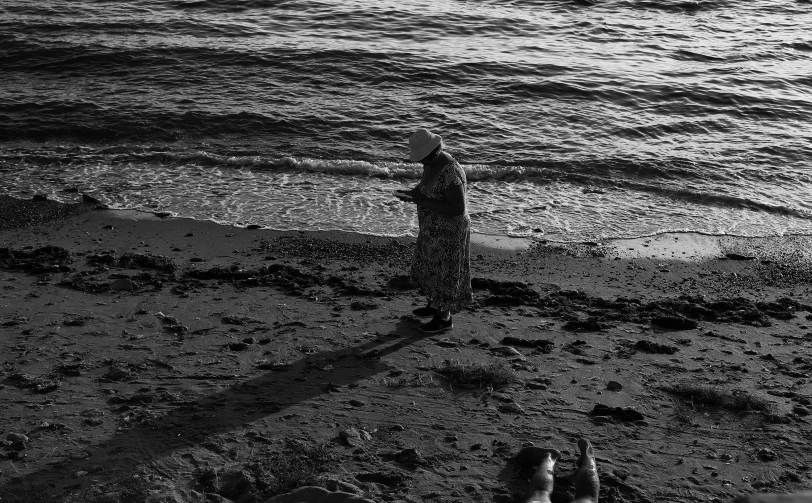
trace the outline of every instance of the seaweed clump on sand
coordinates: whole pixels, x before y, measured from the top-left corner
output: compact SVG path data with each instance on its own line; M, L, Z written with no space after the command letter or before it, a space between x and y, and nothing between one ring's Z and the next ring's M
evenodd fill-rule
M94 254L87 257L87 261L90 265L127 268L133 269L138 268L153 269L171 273L177 272L178 266L171 258L160 255L139 253L126 253L120 256L113 252L103 252L99 254Z
M349 295L362 296L382 296L386 294L380 290L367 287L352 279L346 280L336 275L327 276L323 274L309 272L289 265L281 264L273 264L253 269L246 269L236 263L226 267L218 266L207 269L192 269L186 273L186 277L202 280L217 280L227 282L241 288L264 286L286 289L291 295L301 295L303 289L318 286L328 286Z
M492 294L484 299L483 303L486 305L497 306L509 306L532 305L538 302L541 298L541 294L537 291L531 288L529 284L517 281L500 281L484 278L472 278L471 283L472 288L476 290L489 290Z
M502 388L518 381L516 373L503 362L465 362L458 360L453 359L443 361L441 365L435 366L433 371L447 378L453 383L459 385L469 385L479 387L491 387L495 389Z
M73 263L74 258L71 252L64 248L53 246L47 246L31 250L17 250L9 248L0 248L0 268L8 270L19 270L34 274L40 274L58 272L69 272L71 269L69 264Z
M227 267L217 266L207 269L192 269L185 274L191 278L203 280L219 280L228 282L240 287L275 286L296 290L303 288L324 284L326 280L321 276L307 272L291 266L280 264L273 264L255 269L245 269L238 263Z
M699 406L714 407L740 413L755 412L764 414L769 418L774 418L777 414L777 408L772 402L749 391L729 389L722 387L686 382L680 382L672 385L660 387L664 391L675 395L688 402L693 406Z
M477 290L488 290L493 294L484 298L483 304L497 306L528 306L538 308L540 316L562 319L568 321L567 329L579 331L596 331L610 327L612 322L625 322L649 324L672 330L688 330L697 328L700 321L743 324L761 327L772 326L772 319L789 320L799 311L812 312L812 307L787 297L768 302L759 302L741 297L713 300L707 299L703 296L683 296L673 299L667 299L644 303L640 300L621 297L611 300L592 296L582 291L558 291L542 295L529 285L521 282L507 282L478 278L473 278L472 287ZM572 313L584 313L585 321Z

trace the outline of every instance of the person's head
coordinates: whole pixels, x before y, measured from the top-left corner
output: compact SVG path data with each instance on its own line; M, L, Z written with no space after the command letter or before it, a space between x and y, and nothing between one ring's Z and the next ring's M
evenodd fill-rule
M414 162L420 162L424 164L428 164L438 157L442 151L443 145L441 136L432 133L426 129L421 128L411 135L409 139L410 151L410 160Z

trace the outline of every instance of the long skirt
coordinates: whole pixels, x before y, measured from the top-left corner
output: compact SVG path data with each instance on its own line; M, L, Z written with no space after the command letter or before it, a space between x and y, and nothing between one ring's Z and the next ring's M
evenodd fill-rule
M458 312L473 301L470 273L470 219L467 213L451 217L420 208L418 212L419 231L412 263L410 276L411 280L428 298L431 305L442 311Z

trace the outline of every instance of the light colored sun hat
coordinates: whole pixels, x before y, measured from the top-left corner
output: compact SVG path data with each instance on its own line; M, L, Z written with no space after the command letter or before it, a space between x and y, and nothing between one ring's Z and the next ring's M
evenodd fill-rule
M410 160L414 162L420 161L431 153L436 148L442 144L442 140L441 136L432 133L426 129L421 128L411 135L409 139L410 151Z

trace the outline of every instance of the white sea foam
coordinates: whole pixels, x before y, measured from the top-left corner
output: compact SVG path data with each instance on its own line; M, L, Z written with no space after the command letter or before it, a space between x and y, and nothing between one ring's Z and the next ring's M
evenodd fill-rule
M223 166L177 162L169 164L134 162L115 164L100 162L53 166L46 170L35 164L17 164L12 173L0 171L6 194L27 198L38 192L63 201L76 200L80 195L64 191L72 187L95 196L114 208L170 212L174 215L237 225L256 224L279 230L339 230L387 236L416 235L417 225L414 207L391 196L393 190L412 187L417 181L411 176L394 176L390 168L406 166L394 163L383 167L363 161L286 160L287 169L262 169L263 165L279 166L279 162L230 162ZM474 231L486 234L564 241L590 241L655 234L668 231L693 231L714 234L767 235L812 233L812 219L796 214L723 204L694 195L694 199L675 199L670 192L633 190L621 186L589 188L569 180L547 180L542 183L530 178L509 181L473 176L468 188L469 211Z

